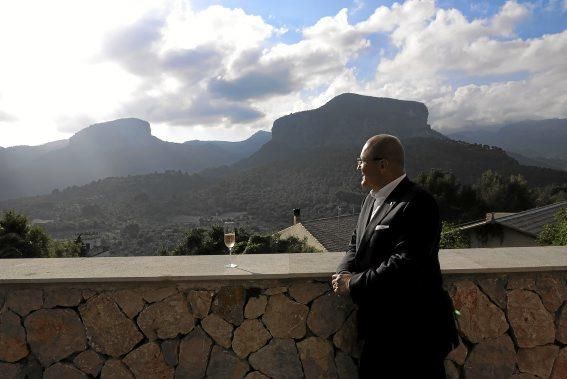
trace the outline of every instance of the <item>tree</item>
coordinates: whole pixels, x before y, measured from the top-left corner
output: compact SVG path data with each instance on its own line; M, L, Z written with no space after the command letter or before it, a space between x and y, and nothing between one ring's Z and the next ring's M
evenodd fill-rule
M442 224L442 230L440 242L440 248L445 249L449 249L470 248L470 241L464 233L453 224L443 221Z
M544 226L543 230L539 234L537 239L539 244L544 245L567 246L567 208L564 208L556 213L555 218L556 222Z
M7 211L0 220L0 258L35 258L40 257L46 254L48 249L49 237L41 227L29 224L27 219L24 215L18 214L12 211Z
M81 249L81 245L75 241L63 240L50 240L47 252L46 257L52 258L73 257L78 257L83 256Z
M503 205L505 201L506 191L506 186L501 175L493 171L489 170L482 174L477 187L477 192L480 199L484 204L486 209L493 210L504 210Z
M520 175L511 175L507 184L507 192L505 205L508 211L521 211L535 207L535 197L528 187L527 181Z
M122 228L121 233L122 237L128 239L134 239L138 236L140 229L139 225L136 223L131 223Z
M307 245L306 239L302 240L292 237L281 239L279 235L267 235L250 234L246 229L236 229L236 243L233 249L233 254L264 254L287 253L310 253L315 252L317 250ZM163 248L159 251L159 255L210 255L224 253L228 253L228 249L224 246L224 231L222 226L214 225L209 229L197 228L189 230L179 245L169 252Z
M477 192L484 205L486 211L504 211L513 212L526 210L535 206L535 196L529 188L526 180L520 175L512 175L505 179L498 173L488 170L482 174L477 187Z

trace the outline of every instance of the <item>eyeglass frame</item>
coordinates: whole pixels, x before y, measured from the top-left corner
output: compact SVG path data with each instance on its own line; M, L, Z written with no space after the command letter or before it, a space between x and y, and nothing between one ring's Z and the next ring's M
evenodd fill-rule
M383 160L388 158L381 157L377 157L369 160L364 160L360 158L358 158L356 159L357 165L357 169L361 169L359 168L363 165L361 164L364 163L371 161L378 161Z

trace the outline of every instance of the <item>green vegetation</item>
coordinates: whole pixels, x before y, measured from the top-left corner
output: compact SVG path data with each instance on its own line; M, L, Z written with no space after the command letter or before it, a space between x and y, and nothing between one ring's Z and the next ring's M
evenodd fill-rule
M284 161L273 162L266 166L232 171L231 175L222 178L171 171L164 173L99 180L86 186L65 188L50 195L0 202L0 209L13 209L29 217L52 221L42 225L53 239L74 239L80 233L98 233L104 251L120 256L153 255L160 251L173 251L184 241L186 230L198 228L207 229L227 218L233 219L256 235L272 234L290 225L292 221L292 208L301 208L302 217L306 220L337 215L337 206L345 213L358 213L365 193L360 187L360 173L355 170L355 158L360 151L319 149ZM431 170L421 174L409 170L408 175L431 192L439 203L441 219L456 224L485 218L486 212L513 212L567 200L567 184L533 187L533 183L516 174L512 175L494 171L480 172L475 181L467 181L456 173L439 170ZM277 243L252 239L248 253L257 245L264 251L278 251ZM431 157L415 155L413 162L428 162ZM210 250L198 248L199 254L205 254Z
M470 248L470 241L468 237L460 230L453 224L443 221L442 224L442 231L440 241L440 249L453 249Z
M236 230L236 243L233 250L233 254L265 254L288 253L313 253L318 251L307 245L305 240L300 240L294 237L283 239L278 235L265 235L251 234L246 230L241 228ZM164 249L160 251L160 255L171 255L175 256L184 255L212 255L222 253L228 253L228 249L224 246L224 234L223 227L219 225L214 225L209 229L199 228L195 228L188 231L179 245L171 250Z
M545 245L563 246L567 246L567 209L562 209L555 214L556 223L552 224L545 225L543 230L538 236L538 243Z
M450 222L457 223L483 218L487 212L515 212L567 200L567 186L549 186L541 188L530 188L526 180L520 175L511 175L506 177L490 170L483 173L478 181L472 185L465 185L460 183L453 174L437 170L432 170L428 173L423 173L418 176L416 181L432 194L438 202L442 219Z
M73 257L80 256L82 247L80 243L69 241L60 241L52 240L42 228L36 225L30 225L25 216L8 210L0 219L0 258L29 258L52 257Z

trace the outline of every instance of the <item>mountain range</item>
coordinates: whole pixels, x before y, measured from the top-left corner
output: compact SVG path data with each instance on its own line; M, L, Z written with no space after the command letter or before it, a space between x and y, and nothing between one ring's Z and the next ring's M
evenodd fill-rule
M567 171L567 119L549 119L543 120L526 121L489 127L472 127L465 130L448 134L449 138L475 143L498 146L505 150L514 158L523 164L535 166L549 167Z
M67 140L61 140L38 146L20 146L0 149L0 180L3 184L0 188L0 199L15 198L42 194L74 185L83 185L95 180L111 177L145 174L170 170L179 170L190 173L198 172L206 168L232 164L254 153L259 147L270 139L270 132L259 131L246 140L238 142L214 141L202 141L196 140L179 143L166 142L152 135L149 123L140 119L128 118L92 125L80 131Z
M0 203L0 209L14 208L38 218L53 219L69 224L102 227L111 222L117 224L134 220L142 224L171 223L178 217L205 218L232 212L246 215L246 222L265 230L275 230L290 223L292 208L301 208L305 219L337 215L337 207L357 210L363 195L360 186L360 173L355 170L356 160L366 139L378 133L390 133L400 137L405 147L407 172L410 177L435 169L451 172L464 184L473 184L488 169L506 176L521 174L531 186L562 185L567 184L567 172L553 169L522 165L499 147L453 140L432 129L428 124L428 109L421 103L343 93L319 108L287 115L273 122L272 134L262 132L240 143L190 141L185 144L172 144L152 138L147 122L127 118L126 123L136 130L129 133L94 125L72 137L65 146L42 147L44 156L74 150L78 156L93 149L106 155L103 162L112 163L117 177L121 171L114 166L143 170L143 162L154 164L149 172L157 171L158 163L144 161L146 152L175 151L189 146L200 156L189 159L190 153L178 153L183 159L158 162L182 162L183 168L167 167L183 171L101 179L84 186L68 188L48 195ZM197 167L210 167L193 174L188 168L190 163ZM125 142L122 135L135 136ZM241 153L239 160L234 156Z

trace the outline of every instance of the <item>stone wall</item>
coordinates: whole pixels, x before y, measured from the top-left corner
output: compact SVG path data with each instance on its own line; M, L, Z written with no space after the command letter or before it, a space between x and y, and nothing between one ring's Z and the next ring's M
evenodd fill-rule
M292 278L276 280L193 281L152 283L61 284L57 285L13 284L0 285L0 378L124 378L267 378L355 378L360 349L356 339L356 309L349 299L332 295L327 278L313 279ZM445 361L449 378L567 378L567 272L546 273L445 275L445 283L461 315L458 320L463 343Z

